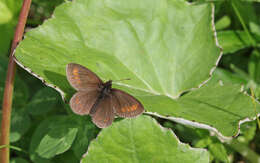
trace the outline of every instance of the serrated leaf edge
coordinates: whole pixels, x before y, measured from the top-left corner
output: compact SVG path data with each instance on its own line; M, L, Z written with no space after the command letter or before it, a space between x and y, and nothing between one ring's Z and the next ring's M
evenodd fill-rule
M202 123L189 120L182 118L170 116L163 116L155 112L145 112L145 114L150 115L151 115L165 119L167 119L181 124L186 125L192 126L197 128L206 129L210 131L211 133L211 135L216 135L222 143L223 142L227 142L227 143L231 142L231 140L239 135L241 130L240 127L243 123L252 121L256 120L256 116L252 117L254 118L247 117L238 121L237 126L238 124L238 129L234 136L225 136L217 129L209 125ZM247 94L248 93L244 90L244 86L242 84L241 87L240 92L251 98L252 98L251 96ZM254 98L256 102L260 105L260 102ZM218 83L222 86L225 85L222 83ZM259 118L260 114L260 113L258 113L257 115Z

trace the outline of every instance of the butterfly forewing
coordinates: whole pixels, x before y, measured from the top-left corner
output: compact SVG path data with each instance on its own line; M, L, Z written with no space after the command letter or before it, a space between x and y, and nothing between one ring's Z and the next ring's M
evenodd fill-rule
M70 102L70 107L71 107L73 112L80 115L84 115L89 114L90 111L98 97L98 91L80 91L76 93L75 93L71 99Z
M94 123L100 128L104 128L112 124L112 123L114 119L114 112L112 106L112 100L111 96L106 96L100 100L99 101L96 106L96 111L92 116L91 114L92 118L93 123Z
M94 73L88 69L78 64L73 63L69 63L71 64L68 64L66 69L67 77L68 80L73 87L77 90L92 91L97 90L102 83L101 79Z
M116 89L112 89L112 105L115 113L120 117L134 117L142 113L143 113L144 109L141 103L136 99L132 96L120 90Z

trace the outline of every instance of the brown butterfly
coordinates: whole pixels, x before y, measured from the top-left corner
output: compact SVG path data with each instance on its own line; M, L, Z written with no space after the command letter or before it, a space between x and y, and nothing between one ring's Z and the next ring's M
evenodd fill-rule
M144 109L141 103L136 99L132 96L118 89L112 88L112 81L110 80L104 83L102 81L95 73L84 67L78 64L73 63L69 63L66 68L67 78L72 87L74 87L78 92L74 94L70 101L70 106L74 113L81 115L85 115L89 114L92 118L93 123L95 123L98 127L103 128L107 127L112 124L115 116L116 115L120 117L127 117L131 118L143 113Z

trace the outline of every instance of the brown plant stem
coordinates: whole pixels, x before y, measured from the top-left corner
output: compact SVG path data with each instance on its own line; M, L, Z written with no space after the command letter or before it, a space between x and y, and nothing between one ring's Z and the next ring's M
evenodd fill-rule
M1 133L0 141L0 145L6 145L6 147L2 148L0 151L0 162L3 163L9 163L9 152L10 154L9 147L10 123L11 113L12 101L14 82L16 66L13 56L13 53L17 45L22 39L23 34L26 22L30 7L31 3L31 0L24 0L23 3L20 13L18 22L12 43L9 59L8 67L5 84L4 94L3 99L2 112Z

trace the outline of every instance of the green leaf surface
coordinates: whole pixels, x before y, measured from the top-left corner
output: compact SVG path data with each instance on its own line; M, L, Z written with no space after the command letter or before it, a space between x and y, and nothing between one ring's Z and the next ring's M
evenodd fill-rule
M223 144L221 143L212 143L214 144L210 144L209 147L209 151L213 154L216 159L222 162L229 162L228 160L228 156L225 148Z
M10 46L12 38L13 38L15 27L18 21L19 12L22 5L22 1L12 0L0 0L0 56L6 55Z
M178 97L182 92L198 86L204 81L208 79L211 69L215 66L220 54L220 49L216 46L212 22L212 8L211 4L194 5L181 1L151 0L141 1L137 0L129 1L118 0L98 1L93 0L87 1L83 0L79 0L74 2L61 5L55 10L53 18L48 20L41 26L27 33L25 38L16 50L16 57L20 63L28 68L49 84L56 86L66 95L71 96L74 91L66 80L65 68L68 63L73 62L81 64L87 67L96 73L104 80L110 79L114 80L126 78L132 79L117 84L137 91L142 90L149 93L154 96L162 94L174 98Z
M253 3L251 3L249 2L258 1L259 3L259 0L248 0L240 1L242 0L238 0L236 1L232 1L233 8L235 7L239 12L240 15L242 19L249 28L250 32L259 36L260 36L260 25L259 16L257 15L258 11L258 9L254 7L257 6ZM240 23L242 23L241 20Z
M226 28L230 26L231 22L230 17L226 15L224 16L217 21L215 25L216 26L216 30L221 30Z
M39 162L36 160L42 160L45 158L50 158L58 154L60 154L68 150L71 146L76 136L78 130L77 127L76 123L72 117L68 116L53 116L55 117L50 117L44 120L38 127L34 133L32 137L32 139L30 147L30 151L31 159L36 162Z
M91 118L87 116L79 116L81 117L77 117L77 122L78 130L77 137L76 137L74 142L71 148L73 151L75 156L79 159L81 159L83 154L87 151L88 147L89 144L91 140L95 138L99 131L99 129L91 122Z
M161 115L165 118L184 124L207 129L212 130L220 136L225 139L229 137L237 135L239 132L239 127L240 121L247 119L252 121L255 117L255 109L251 97L247 95L243 92L241 92L241 86L228 83L223 85L213 83L205 86L199 89L193 91L183 96L178 100L174 101L167 98L163 96L159 102L153 100L153 98L147 96L146 100L150 100L150 105L154 105L163 109L157 110L150 110L152 115ZM256 103L256 109L259 114L260 111L260 104ZM172 108L167 108L166 106L168 102L175 106ZM168 116L171 115L172 117Z
M68 151L62 154L58 155L52 159L54 163L77 163L81 162L78 160L80 159L75 156L73 151L69 150Z
M225 69L221 68L217 68L214 72L213 77L211 80L211 82L216 82L216 83L221 81L221 82L225 84L227 83L232 84L236 84L245 85L247 83L248 79L236 73L233 73Z
M163 162L190 163L188 162L194 163L199 162L197 163L209 162L209 153L202 149L195 149L190 147L189 145L180 143L177 138L172 131L163 128L159 125L150 117L145 116L141 116L131 119L126 119L112 124L112 126L102 130L98 136L96 140L92 141L89 148L87 153L84 157L81 162L83 163L92 162L94 163L99 162L116 162L120 163L145 162Z
M29 97L29 92L28 87L24 81L17 76L16 76L14 85L13 102L13 106L17 108L22 107L25 105ZM0 85L0 103L2 104L3 97L5 84L6 73L7 71L8 58L1 56L0 57L0 78L1 76Z
M60 98L57 92L54 90L48 87L42 89L37 92L26 106L26 110L31 114L34 115L38 115L46 113L52 109L54 108L55 104L56 104L58 99Z
M178 100L174 99L185 91L199 86L208 78L219 58L220 50L216 45L212 23L212 6L208 4L192 5L182 1L155 0L151 1L122 1L117 0L97 1L91 0L87 1L80 0L62 4L55 10L53 18L48 20L41 26L27 33L25 39L19 45L16 51L16 57L20 66L26 66L26 70L33 73L45 82L58 90L67 97L72 95L74 91L67 81L65 74L65 68L68 63L73 62L84 65L96 73L104 80L110 79L114 80L128 78L132 79L119 82L114 82L113 87L119 88L131 94L140 100L148 112L154 115L168 118L182 123L212 130L225 137L230 137L238 134L240 120L254 117L254 111L251 99L240 91L240 86L226 85L222 86L218 85L203 87L185 95Z
M252 46L248 38L247 34L243 31L234 31L228 30L230 31L222 31L218 32L218 37L219 43L223 49L223 52L224 54L229 53L233 53L241 49L243 49Z
M1 10L0 15L0 24L3 24L9 22L12 18L12 14L11 12L3 1L0 1L0 12Z
M19 158L15 158L10 161L10 163L28 163L30 162L22 158L17 157Z
M243 143L247 143L247 144L251 142L255 137L256 133L257 134L256 130L257 132L257 122L255 121L250 121L252 122L248 122L241 125L241 133L237 139L239 141Z
M50 158L58 154L62 153L68 149L71 145L77 133L77 129L75 128L69 129L69 130L63 126L60 126L56 128L49 131L47 135L44 136L36 151L39 155L45 158Z
M25 111L24 109L16 108L12 108L11 121L10 139L11 144L12 143L16 142L21 139L21 138L29 129L31 125L31 120L29 116ZM2 110L0 110L0 122L2 118Z
M11 125L10 138L10 142L15 142L17 141L27 132L31 125L31 120L29 116L24 110L25 109L20 109L20 110L16 108L13 108L11 120Z
M260 84L260 52L258 50L254 50L250 56L250 59L248 65L248 72L251 78L254 79L255 82Z

